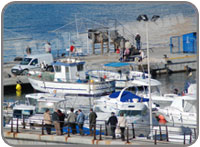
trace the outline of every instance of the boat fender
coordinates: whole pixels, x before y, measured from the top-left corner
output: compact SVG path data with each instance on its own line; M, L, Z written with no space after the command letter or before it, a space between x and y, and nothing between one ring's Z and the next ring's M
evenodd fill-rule
M16 86L16 90L19 91L21 91L22 88L20 84L18 83Z

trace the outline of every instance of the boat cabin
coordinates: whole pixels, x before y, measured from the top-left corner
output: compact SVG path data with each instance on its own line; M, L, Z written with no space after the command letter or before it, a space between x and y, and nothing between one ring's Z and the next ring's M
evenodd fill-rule
M55 72L54 79L54 81L59 82L76 82L78 80L82 79L86 79L85 70L85 62L79 60L73 59L63 59L59 60L59 61L52 64Z

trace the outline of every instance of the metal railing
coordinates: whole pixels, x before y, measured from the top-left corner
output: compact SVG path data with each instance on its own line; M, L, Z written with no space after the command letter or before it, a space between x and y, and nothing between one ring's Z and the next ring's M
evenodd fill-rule
M196 138L197 140L197 132L196 128L189 128L182 132L176 131L176 129L180 129L182 127L178 127L167 125L159 125L153 126L153 130L150 130L149 124L145 124L131 123L132 124L128 124L125 128L124 134L126 142L129 143L129 141L135 139L136 137L140 137L140 135L136 135L140 132L151 132L152 136L150 138L155 140L154 141L155 146L158 142L168 142L172 141L184 144L191 144ZM12 118L10 120L10 132L14 132L19 133L30 131L32 132L39 133L44 136L45 132L46 131L44 131L46 127L44 123L45 119L34 119L34 121L40 121L43 123L35 125L31 123L26 123L26 120L24 116L22 119L18 118ZM108 138L109 135L113 135L109 128L112 125L108 125L106 121L102 120L98 120L96 123L91 125L95 126L91 129L87 119L84 124L83 134L87 134L88 135L93 136L93 140L97 140L97 135L98 137L99 135L98 140L102 140ZM63 128L62 128L64 133L65 132L66 133L68 137L72 137L71 134L73 128L71 128L70 124L65 121L58 121L64 123ZM55 129L53 125L51 125L51 129ZM76 127L76 132L80 132ZM148 136L142 136L144 137L148 138L150 137ZM16 123L13 123L14 119L15 119ZM112 126L117 128L119 126Z

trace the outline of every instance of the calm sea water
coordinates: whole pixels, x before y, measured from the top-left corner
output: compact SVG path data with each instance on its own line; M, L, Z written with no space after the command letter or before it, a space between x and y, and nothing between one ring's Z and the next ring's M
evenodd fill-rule
M153 3L143 4L131 3L99 4L85 4L87 3L79 4L36 4L11 4L7 6L4 10L3 14L4 34L3 51L4 62L11 61L17 56L21 56L25 53L25 49L28 44L32 49L33 53L39 53L45 50L43 48L45 42L48 40L52 43L52 49L55 53L56 50L64 51L64 49L71 43L67 44L69 36L77 31L80 33L86 32L86 28L90 28L99 27L103 25L107 26L108 24L113 23L113 19L116 19L123 24L130 22L136 21L137 16L140 14L148 14L148 16L157 15L161 17L180 14L184 16L191 16L195 15L195 9L191 5L187 4L181 4L173 3L169 4ZM59 30L53 32L51 31L55 30L59 28Z

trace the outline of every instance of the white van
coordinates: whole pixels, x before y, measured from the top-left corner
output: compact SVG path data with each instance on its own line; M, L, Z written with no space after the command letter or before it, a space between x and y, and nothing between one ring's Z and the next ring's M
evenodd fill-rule
M11 72L16 75L24 74L28 72L30 70L28 69L39 68L41 63L43 62L44 64L49 65L53 62L53 58L52 54L38 54L36 55L29 55L23 59L20 63L21 64L15 65L16 66L12 67Z

